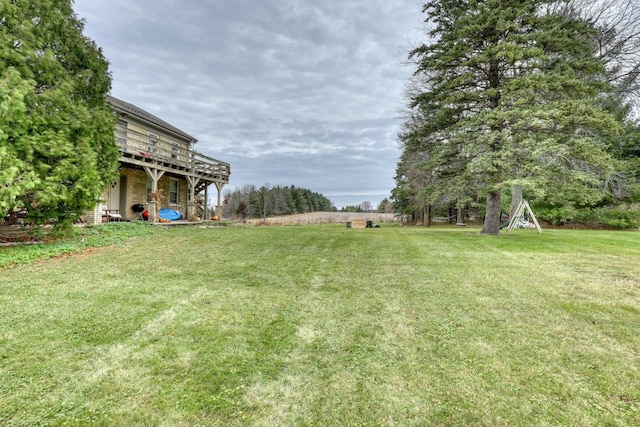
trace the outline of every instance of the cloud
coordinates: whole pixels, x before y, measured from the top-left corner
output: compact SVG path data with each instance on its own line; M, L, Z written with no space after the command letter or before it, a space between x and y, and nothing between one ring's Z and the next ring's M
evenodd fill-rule
M418 31L422 19L420 2L415 0L365 0L311 2L298 0L224 1L139 0L135 2L114 0L108 3L89 0L75 0L74 7L80 17L86 18L86 34L95 40L110 61L113 75L113 95L147 110L197 138L199 151L232 164L231 187L267 183L304 187L320 193L339 195L344 204L358 204L366 194L382 198L391 191L398 154L396 135L400 124L397 111L402 102L402 87L412 70L400 65L405 60L407 43L420 37Z

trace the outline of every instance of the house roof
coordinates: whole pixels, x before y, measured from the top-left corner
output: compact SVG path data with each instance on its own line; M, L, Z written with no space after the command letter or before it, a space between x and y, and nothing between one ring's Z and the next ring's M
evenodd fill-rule
M152 114L130 103L121 100L112 96L108 95L107 100L117 111L140 119L172 133L176 134L193 142L197 142L197 139L163 120Z

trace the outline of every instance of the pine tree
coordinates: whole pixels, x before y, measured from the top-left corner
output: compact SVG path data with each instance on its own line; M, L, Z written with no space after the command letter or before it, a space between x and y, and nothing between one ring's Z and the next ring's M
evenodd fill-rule
M573 199L588 204L603 197L602 185L615 166L600 136L620 129L614 118L600 107L598 97L607 90L604 64L593 55L592 37L595 30L588 22L555 12L552 0L442 0L426 2L424 8L428 23L433 24L430 42L420 45L409 54L416 65L415 82L409 93L407 130L401 136L405 153L419 153L422 159L418 166L429 178L428 185L416 187L416 192L435 191L462 204L477 194L486 196L486 213L482 233L499 234L503 190L518 186L540 198L558 201Z

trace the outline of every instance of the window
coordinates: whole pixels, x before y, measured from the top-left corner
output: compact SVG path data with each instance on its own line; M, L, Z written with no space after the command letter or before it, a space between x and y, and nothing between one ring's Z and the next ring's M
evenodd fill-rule
M116 131L116 140L119 145L123 145L123 146L127 144L127 134L128 122L125 121L120 119L117 124Z
M178 204L178 199L179 185L178 180L174 179L170 179L169 192L169 203L172 204Z
M126 145L127 143L127 131L125 130L120 129L116 129L116 140L119 145Z
M152 132L148 132L148 144L147 151L150 153L156 153L157 151L157 147L159 138L158 134Z
M147 152L150 153L156 153L157 151L156 145L156 141L151 139L148 140Z
M169 141L169 142L171 145L171 158L178 160L180 159L179 152L180 154L180 144L174 141Z

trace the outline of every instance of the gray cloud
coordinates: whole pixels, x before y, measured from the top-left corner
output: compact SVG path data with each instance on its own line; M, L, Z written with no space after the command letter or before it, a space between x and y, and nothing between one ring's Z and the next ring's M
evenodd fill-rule
M251 184L294 185L322 193L340 206L368 201L376 203L391 192L398 153L396 136L400 123L396 113L402 102L402 88L412 69L402 66L408 45L420 38L421 4L420 0L329 0L316 2L297 0L230 1L202 0L150 0L97 2L93 0L75 0L74 7L79 16L86 19L85 34L95 40L110 61L113 75L113 95L147 110L199 139L197 150L233 164L230 188Z

